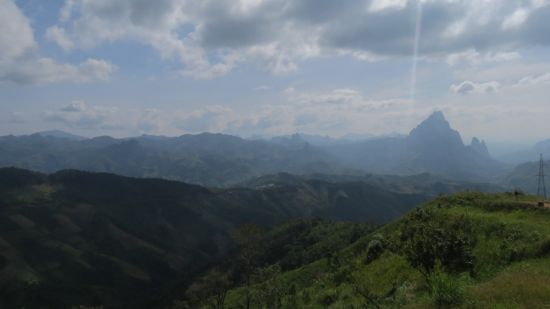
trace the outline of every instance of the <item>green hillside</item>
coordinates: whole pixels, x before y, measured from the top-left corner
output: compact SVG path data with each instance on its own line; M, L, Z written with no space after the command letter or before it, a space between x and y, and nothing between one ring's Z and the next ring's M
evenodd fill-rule
M196 276L212 265L220 262L234 247L233 231L241 225L253 223L266 228L298 218L319 218L380 224L399 217L427 199L424 195L413 193L400 193L362 182L329 183L319 180L301 180L291 185L286 184L265 188L212 189L168 180L130 178L108 174L67 171L47 175L12 168L0 169L0 308L65 308L81 304L101 304L108 308L141 308L162 307L194 281Z
M252 308L521 308L550 308L550 209L539 206L534 197L509 194L460 193L455 195L440 197L420 208L413 211L401 219L370 232L352 224L343 229L340 224L309 225L298 232L293 224L280 227L289 235L286 243L293 248L300 248L297 253L291 249L282 256L274 255L272 262L266 262L265 257L258 258L249 286L242 279L242 275L235 275L236 266L221 266L194 284L210 295L190 289L185 296L187 300L175 303L174 308L198 307L231 308L246 308L247 294ZM270 247L278 247L278 238L269 235L262 239L263 252L269 252ZM314 256L320 246L327 248L316 261L294 259L295 256ZM341 230L354 230L366 233L357 240ZM293 240L303 238L319 244L302 246ZM314 238L309 235L318 235L320 230L332 230L329 237ZM302 261L288 266L287 259ZM286 234L280 230L274 234ZM244 251L251 246L243 246Z
M248 188L214 189L165 180L129 178L110 174L64 171L48 175L8 167L0 170L0 304L2 308L71 308L78 305L99 306L106 308L247 308L293 308L367 308L402 307L415 308L461 306L465 308L544 308L550 305L550 210L538 206L536 198L522 195L469 193L440 196L417 210L412 209L440 189L453 191L463 185L426 182L426 175L417 178L364 180L351 179L329 182L326 176L308 178L280 175L260 179Z

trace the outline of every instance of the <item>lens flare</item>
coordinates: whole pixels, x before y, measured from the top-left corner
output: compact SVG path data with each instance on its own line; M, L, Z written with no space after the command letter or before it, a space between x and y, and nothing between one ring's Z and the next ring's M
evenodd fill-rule
M416 94L417 72L417 68L419 49L419 45L422 29L421 24L422 26L422 16L423 12L422 7L422 1L418 0L417 5L416 22L414 42L413 55L411 75L411 80L410 99L414 102L416 99Z

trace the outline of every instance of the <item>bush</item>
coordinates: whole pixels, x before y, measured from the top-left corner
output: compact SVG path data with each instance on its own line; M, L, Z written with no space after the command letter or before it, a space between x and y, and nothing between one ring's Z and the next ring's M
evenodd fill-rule
M446 271L456 273L466 271L470 271L473 267L473 256L471 251L473 246L474 241L471 237L471 225L462 217L438 217L428 210L418 209L406 218L400 232L401 249L407 259L412 266L417 268L427 278L434 269L438 260L441 264L442 268Z
M464 289L462 284L459 279L441 271L435 271L430 277L431 296L434 303L439 306L449 307L461 305L464 300Z
M542 257L549 255L550 255L550 237L547 237L547 238L541 241L540 242L538 246L537 253L536 251L537 256Z
M338 300L339 296L339 294L337 290L333 289L328 289L323 291L322 291L318 301L323 307L327 307L334 303Z
M384 239L382 235L377 233L369 243L367 249L367 254L365 262L367 264L375 260L376 259L383 253L384 249L384 242L383 244Z

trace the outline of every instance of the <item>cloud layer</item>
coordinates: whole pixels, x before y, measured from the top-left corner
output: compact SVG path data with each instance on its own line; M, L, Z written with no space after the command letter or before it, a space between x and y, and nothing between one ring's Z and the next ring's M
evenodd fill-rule
M0 81L6 81L21 84L32 84L56 82L85 82L108 79L110 75L114 70L115 66L106 61L91 58L79 64L72 64L60 63L53 59L40 56L38 45L34 38L34 34L29 21L12 0L0 0L0 45Z
M298 68L302 60L319 57L347 55L362 60L375 60L410 56L413 50L418 1L422 1L422 35L419 48L420 56L432 59L450 59L451 63L463 59L472 61L491 60L506 60L518 56L517 51L530 46L549 46L550 38L546 32L550 18L550 0L516 0L512 1L490 0L481 1L431 0L341 0L206 0L202 1L176 0L147 1L143 0L67 0L60 12L60 23L47 30L48 38L67 51L76 47L86 49L109 42L133 40L154 48L162 58L181 63L181 73L200 79L212 78L226 74L242 62L254 63L276 74L292 72Z

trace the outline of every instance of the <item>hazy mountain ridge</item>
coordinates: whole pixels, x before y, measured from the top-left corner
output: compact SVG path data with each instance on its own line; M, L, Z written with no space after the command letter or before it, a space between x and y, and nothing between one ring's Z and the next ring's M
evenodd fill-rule
M307 180L317 180L330 183L338 183L361 182L385 188L387 190L402 193L413 193L425 195L430 197L435 197L441 194L449 194L466 191L495 192L501 192L507 189L496 184L486 183L478 183L463 181L459 181L438 177L427 173L408 176L386 175L367 174L365 175L342 175L312 174L300 176L286 173L279 173L279 174L263 176L240 184L241 186L260 189L281 186L297 184Z
M529 148L517 151L504 155L502 155L500 159L506 162L513 164L519 164L523 163L537 160L542 153L546 159L550 158L550 139L541 141L530 147Z
M504 176L502 181L502 185L512 189L518 189L531 194L536 194L538 186L539 161L533 161L524 163L517 166L511 171ZM547 192L550 192L550 161L545 161L545 167L544 171L546 176L546 188Z
M44 172L53 172L64 169L77 169L102 172L108 172L137 177L158 177L214 186L225 186L263 175L282 171L295 173L326 172L330 173L351 171L351 169L337 162L323 151L308 144L293 146L276 145L262 141L251 141L228 135L206 133L197 135L188 135L172 138L151 137L147 136L124 139L116 139L109 137L98 137L79 141L36 134L18 137L12 136L0 137L0 166L14 166Z
M10 136L0 137L0 166L14 166L49 173L64 169L75 169L113 173L136 177L154 177L177 180L209 186L226 187L238 184L260 176L284 172L304 175L316 173L358 175L369 173L403 175L429 173L448 179L499 183L509 167L492 158L484 141L474 137L470 145L465 145L459 133L454 130L441 112L435 112L410 132L409 136L381 137L358 142L343 140L339 141L324 137L299 134L267 140L250 140L230 135L206 133L176 137L149 136L145 135L133 138L118 139L106 136L80 140L35 134L27 136Z

